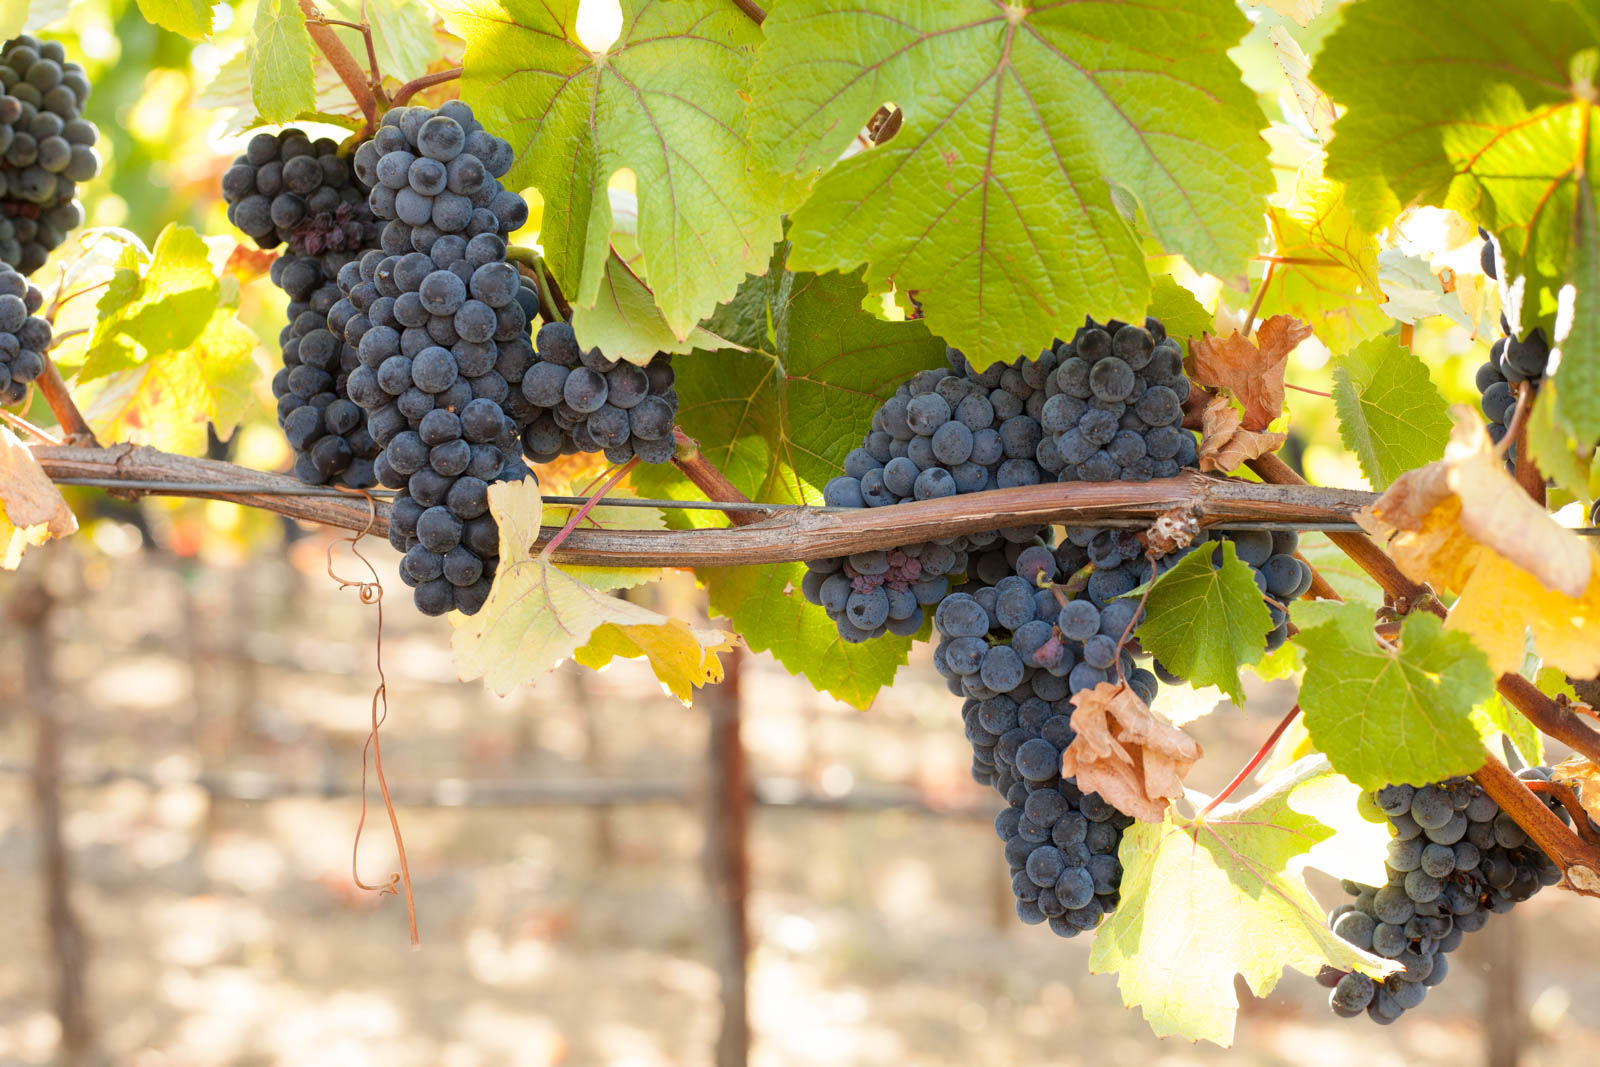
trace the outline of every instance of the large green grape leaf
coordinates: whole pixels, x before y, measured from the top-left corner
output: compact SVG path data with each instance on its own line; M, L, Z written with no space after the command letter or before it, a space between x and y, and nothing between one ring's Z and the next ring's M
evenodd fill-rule
M192 39L199 39L209 36L212 30L212 0L138 0L138 7L147 20L165 29Z
M1319 905L1306 888L1301 870L1313 847L1336 834L1312 812L1329 809L1328 799L1348 799L1349 785L1318 755L1293 763L1249 798L1220 806L1201 819L1184 819L1171 807L1162 823L1135 822L1125 833L1118 854L1123 867L1120 905L1098 932L1089 962L1092 973L1116 972L1125 1006L1140 1008L1157 1037L1180 1036L1230 1045L1238 1009L1234 977L1241 974L1257 997L1271 993L1286 966L1313 977L1324 964L1379 976L1398 970L1398 964L1361 951L1331 932Z
M860 308L866 289L859 276L787 274L778 258L765 277L752 278L707 326L749 347L749 351L722 350L675 361L682 428L700 442L702 451L750 499L779 503L820 504L822 485L841 472L844 456L860 442L878 405L916 371L944 364L945 346L919 322L884 322ZM888 635L857 645L844 643L823 610L805 602L800 592L803 564L697 569L709 590L712 613L726 615L753 650L770 651L791 673L803 673L814 687L863 708L906 662L911 639ZM632 480L646 494L703 499L677 472L665 467L637 470ZM721 520L715 513L689 512L678 519L708 526Z
M315 110L317 105L312 44L305 22L305 17L296 0L259 0L246 52L250 61L250 83L257 114L267 122L285 122Z
M624 0L622 34L603 54L592 53L577 40L575 0L437 0L449 28L467 41L461 92L487 126L510 139L518 155L507 185L536 185L545 200L541 242L557 279L576 304L591 307L600 296L612 219L606 183L621 168L633 171L638 189L638 245L658 302L670 328L680 338L736 290L746 274L761 270L781 232L773 184L749 170L744 97L748 68L761 31L732 4L699 0L664 3Z
M1367 341L1337 363L1333 371L1333 395L1340 422L1340 434L1346 448L1356 453L1369 484L1381 491L1403 473L1442 458L1452 425L1444 398L1433 383L1423 361L1395 337L1386 335Z
M1373 632L1373 617L1369 606L1323 601L1297 601L1291 612L1300 630L1294 639L1305 651L1306 669L1299 696L1307 730L1318 749L1327 754L1335 769L1366 789L1394 782L1429 782L1473 771L1484 762L1484 750L1471 710L1493 692L1494 678L1486 656L1465 633L1444 631L1442 621L1427 612L1407 616L1396 645L1379 643Z
M1249 565L1238 559L1233 541L1222 541L1202 545L1150 585L1145 620L1138 630L1139 641L1165 668L1188 679L1193 686L1218 686L1238 705L1245 701L1238 670L1243 665L1259 661L1265 653L1266 636L1273 626Z
M752 129L759 158L798 187L827 167L792 220L793 266L811 270L852 269L866 260L869 285L917 292L931 328L980 364L1037 352L1056 335L1069 335L1087 314L1139 320L1147 307L1151 283L1133 218L1140 217L1167 251L1183 253L1198 270L1228 277L1242 272L1260 231L1260 197L1271 187L1260 111L1227 53L1249 27L1235 6L1210 0L1161 0L1135 9L1120 3L1004 5L988 0L790 0L772 9L763 27L767 37L753 74ZM887 100L903 108L904 124L885 144L835 163L864 122Z
M208 422L225 438L256 401L251 388L261 372L254 358L259 346L255 335L236 318L239 296L236 283L219 281L206 244L188 227L168 226L146 258L135 245L123 248L114 274L98 305L98 319L90 335L76 383L88 391L87 419L103 440L145 443L173 451L195 454L204 449Z
M1331 35L1317 61L1318 82L1345 108L1329 147L1329 175L1362 186L1368 226L1381 228L1400 204L1422 203L1451 208L1485 225L1499 237L1509 279L1527 276L1520 317L1523 329L1554 316L1558 290L1573 281L1579 318L1595 319L1600 300L1600 278L1582 266L1594 237L1592 196L1584 179L1600 166L1600 141L1590 129L1600 45L1600 18L1593 0L1507 6L1497 0L1466 0L1452 5L1446 20L1430 0L1361 0L1344 9L1342 26ZM1600 438L1600 325L1566 345L1557 379L1588 384L1563 391L1563 416L1583 440Z
M1214 316L1186 289L1181 286L1171 275L1161 274L1154 276L1149 310L1149 314L1159 319L1168 335L1178 341L1186 353L1188 339L1215 331Z

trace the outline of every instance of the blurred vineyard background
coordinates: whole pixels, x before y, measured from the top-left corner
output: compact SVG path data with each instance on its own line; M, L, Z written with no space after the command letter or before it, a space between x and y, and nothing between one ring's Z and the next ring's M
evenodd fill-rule
M970 781L958 713L923 650L865 713L816 695L764 656L741 656L737 680L683 708L640 666L623 662L598 675L566 668L508 701L454 680L446 622L418 618L404 596L391 598L382 641L390 710L383 749L415 878L423 950L409 951L402 902L356 888L350 867L375 673L377 614L328 574L328 535L219 502L116 501L88 490L68 490L85 532L37 551L0 581L0 900L0 1064L257 1065L729 1065L746 1062L737 1019L747 999L750 1063L761 1065L1301 1064L1584 1063L1600 1045L1600 933L1578 900L1545 893L1470 943L1457 977L1397 1027L1335 1021L1313 982L1291 974L1269 1000L1246 1003L1234 1051L1154 1040L1137 1014L1122 1010L1113 979L1087 975L1088 939L1067 943L1016 922L991 821L996 803ZM253 5L222 6L219 43L197 46L151 27L129 0L54 0L65 17L49 29L90 72L107 174L85 190L89 227L122 227L149 242L171 222L212 236L219 263L233 247L216 183L243 140L216 104ZM1209 753L1191 785L1221 786L1289 706L1291 685L1256 683L1245 713L1225 705L1192 727ZM1314 481L1357 487L1361 474L1339 445L1330 401L1295 393L1294 453ZM1486 351L1465 323L1436 318L1419 323L1415 340L1450 400L1472 401L1471 372ZM214 454L268 470L288 465L263 372L251 418ZM1418 219L1419 239L1473 291L1477 242L1439 217ZM271 345L284 297L245 263L240 314ZM369 885L397 870L394 845L373 789L359 867ZM1263 19L1237 57L1265 96L1285 91ZM1327 389L1315 343L1297 350L1288 378ZM683 577L648 592L692 613L698 594ZM391 549L366 542L386 588L400 589ZM1275 140L1288 197L1300 161ZM82 999L59 999L61 968L82 980ZM359 563L338 546L333 571L359 577Z

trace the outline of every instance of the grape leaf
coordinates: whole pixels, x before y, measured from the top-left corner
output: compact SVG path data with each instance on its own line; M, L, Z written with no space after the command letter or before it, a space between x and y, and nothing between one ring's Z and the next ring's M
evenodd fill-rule
M762 26L767 38L753 71L751 122L758 158L800 186L829 166L792 218L793 267L812 270L852 269L867 260L869 285L917 291L930 327L979 365L1035 352L1074 328L1086 316L1142 319L1152 288L1132 215L1140 214L1166 251L1182 252L1198 270L1226 277L1241 272L1259 234L1260 196L1271 187L1259 111L1226 52L1249 27L1236 8L1203 0L1163 0L1134 17L1120 4L1002 5L985 0L925 4L914 0L792 0L774 8ZM885 144L835 163L860 127L887 100L902 106L904 124Z
M252 388L260 373L257 338L237 317L239 291L233 279L219 280L208 246L192 228L168 225L147 257L136 245L124 245L113 276L98 304L98 320L89 336L85 360L77 375L78 388L87 387L86 417L103 440L141 442L187 455L203 451L209 422L223 438L256 403Z
M1247 461L1275 451L1283 446L1287 438L1286 433L1245 430L1241 424L1241 413L1229 397L1218 395L1210 397L1201 413L1202 434L1198 452L1200 469L1204 471L1233 471Z
M1257 997L1271 993L1286 966L1312 976L1325 964L1380 976L1399 970L1398 964L1361 951L1334 935L1296 867L1314 845L1332 838L1334 830L1306 812L1307 807L1326 804L1325 793L1343 799L1350 787L1315 755L1295 763L1247 799L1218 807L1202 819L1184 819L1170 807L1163 823L1136 823L1125 831L1119 854L1123 869L1120 905L1099 931L1089 958L1091 973L1115 973L1125 1006L1139 1007L1158 1038L1177 1035L1227 1045L1232 1041L1238 1008L1234 975L1242 975Z
M1364 222L1373 229L1387 224L1399 204L1423 203L1454 209L1489 228L1500 240L1507 280L1527 276L1521 316L1523 329L1556 311L1556 292L1571 279L1577 285L1577 305L1587 310L1600 301L1600 276L1582 263L1596 263L1592 195L1584 178L1600 167L1600 140L1589 135L1600 28L1588 3L1523 4L1510 13L1498 0L1461 0L1442 24L1429 0L1371 0L1349 6L1316 61L1319 81L1345 109L1329 147L1329 175L1368 188ZM1565 391L1563 416L1585 441L1600 435L1600 342L1585 336L1564 357L1556 378L1588 386ZM1508 32L1484 32L1484 27L1505 27Z
M0 426L0 570L16 570L27 547L39 545L50 539L70 536L79 529L76 518L60 492L23 443L8 427Z
M1538 390L1527 421L1527 441L1531 456L1540 470L1558 486L1587 504L1600 496L1600 465L1593 454L1580 455L1578 443L1556 415L1555 408L1562 387L1548 379Z
M1455 275L1455 286L1447 292L1441 279L1427 260L1417 255L1409 255L1401 248L1388 248L1378 254L1379 284L1387 298L1383 306L1383 312L1396 321L1414 324L1430 316L1439 315L1445 316L1470 331L1476 331L1476 322L1464 305L1462 287L1466 279L1460 275Z
M1237 558L1233 542L1204 543L1150 585L1144 623L1138 629L1139 641L1163 666L1197 686L1218 685L1237 705L1245 702L1238 670L1241 665L1259 661L1264 654L1266 634L1273 628L1269 612L1254 581L1251 568Z
M260 118L269 123L285 122L317 109L312 42L305 26L305 16L295 0L259 0L246 53L250 59L250 81L253 101Z
M729 347L730 342L697 325L681 341L669 327L651 292L613 250L609 255L597 300L591 307L574 307L572 324L579 344L585 348L598 347L610 358L627 360L641 365L647 363L659 352L681 355L698 348L708 350Z
M578 41L575 28L577 0L437 0L449 28L467 41L461 92L485 124L511 139L519 159L507 177L507 185L533 184L546 202L540 238L553 272L576 306L593 306L600 296L612 219L606 183L621 168L633 171L638 191L638 245L666 323L679 339L764 264L782 231L772 183L752 174L747 166L745 84L760 29L731 4L623 2L622 34L603 54L593 54Z
M251 81L254 58L246 42L224 61L196 98L196 106L220 112L222 134L232 136L257 126L273 124L258 114ZM329 63L319 61L313 66L314 94L321 110L293 115L297 120L316 121L356 129L363 121L350 117L358 112L353 97Z
M1149 314L1159 319L1167 333L1187 351L1189 340L1214 331L1214 318L1194 296L1170 275L1163 274L1153 277Z
M1319 340L1335 353L1348 352L1353 345L1388 328L1391 323L1382 305L1384 295L1379 286L1378 242L1375 234L1356 223L1345 200L1343 184L1324 179L1320 157L1308 161L1301 169L1290 197L1274 197L1266 212L1275 261L1262 285L1261 316L1285 314L1310 324Z
M452 613L454 661L463 681L480 678L502 697L523 684L529 684L571 655L598 667L616 656L646 656L659 679L687 704L692 687L720 681L724 672L717 653L734 648L734 638L718 629L694 627L588 586L532 549L542 526L543 501L535 480L490 486L490 509L499 524L501 560L488 601L474 617Z
M213 24L211 8L213 0L138 0L138 7L147 20L167 30L195 40L203 39L211 34Z
M1340 422L1340 435L1345 447L1357 455L1364 475L1375 489L1384 489L1404 472L1441 459L1451 428L1446 402L1430 378L1428 368L1418 356L1392 336L1381 336L1366 342L1338 362L1333 370L1333 395Z
M1600 221L1597 217L1593 186L1586 174L1576 180L1576 203L1574 213L1575 248L1572 256L1573 315L1570 333L1559 339L1560 361L1553 378L1556 389L1555 410L1581 441L1591 444L1600 439Z
M1389 555L1409 578L1461 594L1449 616L1448 629L1470 635L1497 673L1521 670L1528 629L1543 660L1581 678L1600 670L1600 554L1528 497L1506 471L1474 411L1459 406L1452 411L1457 420L1442 460L1403 475L1371 508L1356 515L1368 532L1386 540Z
M765 277L752 278L707 325L749 347L747 351L706 352L676 363L681 427L699 440L702 452L750 498L778 503L821 503L821 486L841 472L844 456L859 443L877 406L917 370L944 365L944 345L919 322L885 322L860 309L865 288L858 276L790 274L784 270L780 253ZM752 650L769 651L792 673L803 673L814 687L863 708L906 662L911 639L888 634L859 645L845 644L823 610L805 602L800 592L803 564L696 569L709 591L712 612L728 616ZM670 467L636 471L633 481L649 494L702 500L703 496ZM684 520L709 525L721 517L698 511Z
M407 0L322 0L321 6L330 16L357 23L361 22L364 14L370 27L379 67L385 78L405 82L427 73L430 64L439 59L441 51L427 6ZM357 31L344 27L334 27L336 33L355 56L365 58L365 43Z
M1306 668L1299 695L1307 729L1318 748L1327 754L1335 769L1366 789L1394 782L1429 782L1472 771L1483 763L1484 748L1471 716L1472 707L1493 692L1494 675L1485 656L1465 634L1444 632L1440 619L1426 612L1407 616L1397 647L1379 644L1373 632L1373 615L1367 606L1326 601L1296 601L1291 610L1299 632L1294 639L1305 651Z
M1485 744L1493 751L1499 751L1498 738L1502 736L1510 740L1516 751L1529 766L1538 766L1544 763L1542 735L1531 721L1496 692L1473 709L1473 720Z

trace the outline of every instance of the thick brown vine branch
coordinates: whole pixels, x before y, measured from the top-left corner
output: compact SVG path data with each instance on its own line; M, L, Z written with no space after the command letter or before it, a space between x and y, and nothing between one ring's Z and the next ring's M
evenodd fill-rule
M306 17L307 31L351 93L362 112L370 128L377 120L377 102L366 74L312 0L299 0L299 7Z
M1493 759L1474 775L1489 794L1568 873L1566 885L1588 895L1600 896L1600 850L1589 845L1551 813L1519 779ZM1496 682L1499 693L1542 732L1569 745L1593 761L1600 762L1600 735L1519 675L1507 672ZM1436 598L1405 576L1381 548L1364 533L1329 533L1329 537L1375 580L1386 594L1398 603L1408 603L1431 611L1443 618L1447 614ZM1306 482L1274 455L1249 462L1252 469L1270 484L1305 486Z
M854 511L785 510L764 517L736 512L746 524L731 528L668 531L576 529L555 555L559 561L612 566L730 566L823 558L993 528L997 514L1016 525L1051 522L1083 525L1148 524L1159 516L1179 510L1203 523L1280 523L1286 526L1343 523L1373 498L1373 494L1311 487L1280 487L1225 479L1189 471L1178 477L1144 483L1053 483ZM35 447L31 452L52 478L177 484L171 495L222 499L342 529L366 529L370 512L365 498L295 495L306 488L290 477L123 444L109 448ZM745 499L714 466L692 454L677 463L709 497L724 502ZM388 507L380 504L374 534L386 532ZM195 492L188 485L227 487ZM124 491L131 495L160 491L141 488ZM557 531L548 527L539 544Z

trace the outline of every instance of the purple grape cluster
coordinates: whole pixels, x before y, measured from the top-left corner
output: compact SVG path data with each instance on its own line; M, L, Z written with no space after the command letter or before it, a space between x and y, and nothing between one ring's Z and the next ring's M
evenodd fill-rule
M1497 445L1503 440L1516 416L1518 389L1525 380L1537 387L1548 371L1550 347L1541 326L1518 338L1503 312L1499 320L1502 336L1492 344L1488 360L1479 367L1476 376L1476 386L1481 395L1481 408L1488 422L1487 431ZM1484 272L1492 281L1498 278L1497 247L1492 237L1480 228L1479 234L1483 239L1481 261ZM1507 457L1515 464L1514 444Z
M50 252L83 222L83 209L76 199L77 185L98 176L102 164L94 146L98 140L98 129L81 115L90 93L90 83L81 65L66 60L63 45L26 35L8 41L0 50L0 260L29 276L45 264Z
M229 219L262 249L284 248L270 269L269 279L289 296L288 322L280 332L281 367L272 380L279 424L294 453L294 475L309 485L336 483L364 489L376 484L375 462L380 449L367 428L366 414L348 396L348 375L359 366L355 348L330 326L329 315L342 296L335 280L338 272L378 242L378 227L365 203L366 190L355 174L351 159L329 139L312 140L298 129L256 134L221 180Z
M1342 888L1354 899L1333 909L1328 919L1333 932L1349 943L1402 964L1405 969L1381 981L1362 974L1326 968L1318 979L1331 988L1330 1008L1346 1019L1363 1013L1385 1026L1422 1002L1428 990L1448 975L1448 955L1461 945L1464 935L1483 928L1492 914L1507 912L1542 889L1560 882L1560 869L1477 783L1466 777L1422 786L1389 785L1367 798L1388 818L1392 835L1386 861L1387 881L1380 887L1345 881ZM1517 775L1526 780L1550 780L1550 768L1530 768ZM1552 796L1545 801L1564 821L1570 817Z
M499 554L497 525L488 509L487 490L495 482L532 477L521 456L516 404L523 376L534 361L529 326L537 312L537 298L507 256L506 236L526 223L528 210L521 197L498 183L514 161L510 145L485 131L466 105L452 100L439 108L403 107L389 111L371 140L356 149L355 178L369 189L368 206L382 225L377 247L341 267L336 279L342 296L328 311L329 326L357 355L347 386L349 398L368 413L368 431L381 450L373 466L379 483L399 490L390 515L390 542L404 554L400 571L422 613L478 612L488 597Z
M676 451L673 430L679 405L670 355L658 354L645 366L608 358L597 348L581 350L570 323L552 322L540 326L536 341L536 360L521 380L520 394L533 410L533 419L523 427L523 452L532 462L548 462L566 454L602 452L611 463L625 463L636 456L649 464L671 461Z
M36 315L43 303L42 293L20 273L8 265L0 263L0 407L19 404L26 397L28 384L38 379L45 367L44 356L52 342L52 329L48 321Z

